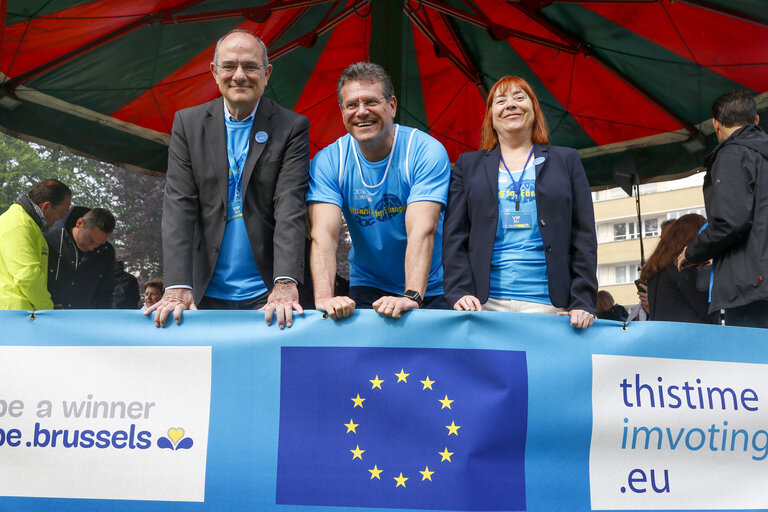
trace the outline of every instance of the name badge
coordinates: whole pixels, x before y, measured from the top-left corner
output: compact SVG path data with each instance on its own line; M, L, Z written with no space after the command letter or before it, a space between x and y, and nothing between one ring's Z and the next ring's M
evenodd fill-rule
M227 222L237 217L242 216L242 204L241 200L236 200L238 201L233 201L228 204L228 209Z
M502 213L502 229L531 229L532 225L532 214L528 211L507 211Z

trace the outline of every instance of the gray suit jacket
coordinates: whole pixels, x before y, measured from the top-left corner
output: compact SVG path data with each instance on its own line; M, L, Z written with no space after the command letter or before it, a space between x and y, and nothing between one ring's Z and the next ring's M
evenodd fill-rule
M175 116L170 144L162 220L165 285L193 285L196 304L202 299L215 267L226 224L228 188L228 164L223 99L218 98L205 104L178 111ZM266 97L262 97L255 115L247 158L244 166L242 184L244 221L257 267L267 286L271 289L274 276L288 276L301 283L304 273L304 257L306 212L305 197L308 184L309 152L309 119L284 108ZM259 143L253 137L260 131L268 133L267 142Z

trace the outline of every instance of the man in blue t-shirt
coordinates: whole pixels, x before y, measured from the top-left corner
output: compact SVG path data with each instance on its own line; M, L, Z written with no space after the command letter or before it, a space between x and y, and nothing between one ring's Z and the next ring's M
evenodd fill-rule
M446 204L450 175L450 162L446 151L440 143L425 133L394 123L397 104L391 80L382 67L373 63L361 62L348 67L339 79L337 89L343 121L349 133L319 152L310 167L309 212L312 228L311 268L313 277L316 309L325 311L333 318L350 316L356 307L372 308L382 315L398 318L406 311L419 308L447 308L442 289L442 212ZM335 296L336 244L343 214L346 219L353 245L350 255L350 296Z
M157 310L155 325L162 326L171 312L178 324L184 309L264 309L267 325L276 317L279 327L291 326L293 309L302 314L297 285L303 279L306 207L304 200L307 187L309 162L308 119L283 108L263 95L272 70L264 43L247 31L236 29L222 37L217 44L210 70L222 96L204 104L177 112L170 141L162 224L164 266L166 290L161 300L146 310L145 315Z

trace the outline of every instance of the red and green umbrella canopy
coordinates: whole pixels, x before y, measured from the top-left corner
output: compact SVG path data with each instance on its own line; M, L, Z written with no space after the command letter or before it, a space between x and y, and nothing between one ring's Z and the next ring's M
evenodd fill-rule
M399 102L399 122L428 131L445 145L453 161L462 152L478 149L486 90L505 74L521 75L533 85L548 120L552 143L580 149L593 187L611 183L613 166L630 152L643 178L689 171L702 163L703 148L715 145L708 125L709 105L720 93L745 88L757 96L762 111L768 103L768 0L650 0L581 2L537 0L271 0L0 0L0 77L0 127L4 132L140 170L164 173L174 111L208 101L220 94L208 70L217 38L236 27L258 34L266 43L274 68L266 94L284 106L310 117L312 155L345 133L336 98L336 80L347 65L364 59L379 62L393 75Z

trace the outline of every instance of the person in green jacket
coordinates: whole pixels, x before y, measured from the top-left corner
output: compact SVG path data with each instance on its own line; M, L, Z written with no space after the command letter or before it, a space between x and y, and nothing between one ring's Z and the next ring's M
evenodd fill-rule
M65 216L71 204L71 191L66 185L55 179L46 179L35 185L28 193L23 195L0 216L0 310L38 310L53 309L53 304L47 286L48 245L43 236L43 232Z

